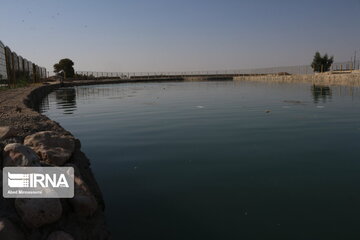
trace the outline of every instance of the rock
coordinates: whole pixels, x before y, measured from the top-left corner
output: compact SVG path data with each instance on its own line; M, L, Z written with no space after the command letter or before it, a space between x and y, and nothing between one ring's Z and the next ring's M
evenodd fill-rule
M76 148L72 156L71 160L72 164L66 164L75 168L75 172L77 176L81 176L81 178L89 187L91 192L95 197L99 206L97 206L103 210L105 209L105 205L103 197L99 186L95 179L90 166L90 161L83 152L82 152L77 148Z
M0 218L0 239L3 240L25 240L25 237L22 231L15 225L9 220L5 218Z
M74 196L71 200L70 198L69 201L74 210L74 212L78 215L83 217L87 217L93 215L96 211L98 208L98 204L96 199L90 190L88 186L83 180L78 169L75 165L67 165L69 166L73 166L74 168L75 175L74 182Z
M15 129L11 127L6 126L4 127L0 127L0 141L11 137L15 137L17 133L16 133Z
M0 143L0 167L4 167L2 166L3 164L3 154L4 144Z
M51 131L42 131L44 132L39 132L32 135L25 137L24 144L30 147L40 156L41 160L53 165L57 165L60 166L65 164L70 158L75 148L75 141L73 137L68 135L61 135L55 132Z
M23 140L24 138L20 136L15 136L17 137L11 137L6 139L1 142L5 145L13 143L18 143L22 144L23 142Z
M89 195L76 194L76 192L74 198L70 200L70 202L76 214L80 216L85 217L92 216L96 211L98 206L96 200L93 196Z
M49 224L55 222L61 218L62 214L62 206L60 200L56 198L46 198L42 199L38 198L31 198L27 199L19 198L15 200L15 207L24 224L30 228L38 228L44 225Z
M22 108L18 106L17 105L15 111L20 113L22 110Z
M38 164L39 162L39 158L35 152L30 148L21 144L17 143L14 143L6 145L3 151L3 167L16 166L33 166Z
M57 232L53 232L48 236L47 240L74 240L74 238L69 234L65 232L61 231L55 231Z

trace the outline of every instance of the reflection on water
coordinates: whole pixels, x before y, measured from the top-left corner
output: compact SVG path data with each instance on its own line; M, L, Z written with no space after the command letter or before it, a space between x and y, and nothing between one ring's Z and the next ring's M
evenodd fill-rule
M88 100L92 100L96 98L103 99L103 98L116 99L120 99L125 98L132 97L138 92L144 89L135 85L130 88L124 89L118 87L114 87L110 84L102 86L102 85L95 88L92 86L72 87L68 87L62 88L56 90L52 93L47 96L45 96L40 105L36 110L42 113L44 113L51 108L50 103L55 103L57 109L63 110L63 114L73 114L77 109L76 99Z
M58 109L62 109L64 110L64 114L72 114L76 109L76 92L74 88L65 88L55 91L56 104L57 102Z
M119 96L123 94L124 93L124 89L117 87L111 87L114 85L108 85L106 86L100 86L97 88L92 87L94 86L85 86L80 88L76 88L76 94L79 98L84 99L93 99L94 97L98 98L102 98L112 96ZM134 91L138 88L134 88L132 90Z
M311 89L313 97L313 99L314 103L318 103L321 99L324 104L327 100L331 100L332 94L332 92L329 86L312 85Z
M113 87L113 85L102 85L95 88L93 86L73 87L60 88L52 94L46 96L36 110L42 113L48 111L50 107L49 102L56 103L56 108L63 110L63 114L72 114L76 111L77 107L76 99L79 98L85 100L90 100L96 98L100 98L119 99L133 97L140 92L144 90L144 88L135 85L125 89L117 87ZM333 86L333 87L321 85L312 85L311 88L312 99L315 104L320 102L324 103L331 100L334 94L338 96L347 96L360 97L360 90L358 87L344 86ZM300 101L288 100L284 100L285 103L295 103ZM167 90L160 85L157 89L160 91ZM214 87L218 84L214 81Z
M76 104L76 92L75 88L70 87L68 88L61 88L56 90L51 94L47 96L43 99L41 104L39 107L38 111L42 113L48 111L50 107L50 103L55 103L57 109L63 110L63 114L73 114L77 107Z

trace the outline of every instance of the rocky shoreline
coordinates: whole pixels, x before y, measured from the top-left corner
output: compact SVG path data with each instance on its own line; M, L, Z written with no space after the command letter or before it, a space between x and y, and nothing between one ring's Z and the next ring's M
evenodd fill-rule
M0 162L2 167L11 166L73 166L75 170L75 196L71 199L6 199L1 196L0 205L0 239L19 240L25 239L32 240L52 240L59 239L68 240L97 239L102 240L111 239L106 225L104 212L105 206L101 192L91 169L90 161L81 150L80 141L54 121L35 111L43 97L60 86L60 84L45 84L43 85L33 85L28 87L8 90L0 92ZM2 170L1 172L1 185L2 189Z

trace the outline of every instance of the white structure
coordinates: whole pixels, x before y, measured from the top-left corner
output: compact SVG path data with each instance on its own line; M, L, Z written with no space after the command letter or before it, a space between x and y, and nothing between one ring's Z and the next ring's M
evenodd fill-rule
M26 58L22 59L24 60L24 72L29 72L29 63L27 59Z
M27 73L30 77L30 81L38 81L47 77L46 68L33 64L32 62L10 50L10 48L6 46L0 41L0 85L3 84L3 80L11 81L15 83L17 79L18 72Z
M47 77L46 70L46 69L44 66L42 69L42 77L45 78Z
M13 66L12 64L13 69L15 72L19 70L19 62L18 55L14 52L12 52L12 62Z
M30 61L28 61L29 71L29 75L32 76L33 74L33 63Z
M6 81L7 77L7 71L6 64L5 51L5 47L1 41L0 42L0 76L1 74L0 80L4 80L5 79Z
M23 57L19 56L18 57L19 67L19 71L23 72L24 70L24 68L23 65L24 67L23 62Z

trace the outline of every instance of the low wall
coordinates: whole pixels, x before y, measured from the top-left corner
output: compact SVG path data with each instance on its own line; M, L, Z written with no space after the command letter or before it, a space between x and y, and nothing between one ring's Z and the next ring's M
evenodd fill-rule
M233 77L231 76L191 76L189 77L183 77L184 81L232 81L233 79Z
M234 77L234 81L254 81L272 83L308 83L318 85L332 85L355 86L360 86L360 73L339 74L335 74L323 73L325 74L303 75L287 75L283 76L279 75L252 76L240 76Z

